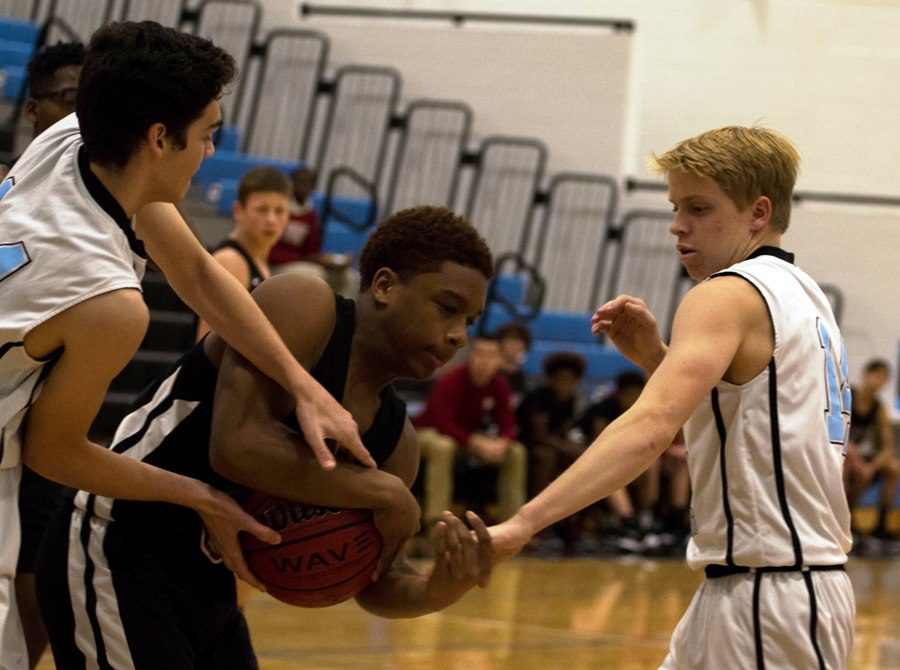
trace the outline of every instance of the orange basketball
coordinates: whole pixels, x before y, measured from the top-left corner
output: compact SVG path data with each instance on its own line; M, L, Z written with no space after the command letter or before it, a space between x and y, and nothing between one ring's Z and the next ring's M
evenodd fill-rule
M375 525L371 510L326 508L287 500L254 491L246 491L244 508L258 520L281 533L282 542L277 545L269 545L246 533L240 534L243 553L251 572L267 586L268 593L283 602L302 607L327 607L356 596L370 583L383 545L382 539Z

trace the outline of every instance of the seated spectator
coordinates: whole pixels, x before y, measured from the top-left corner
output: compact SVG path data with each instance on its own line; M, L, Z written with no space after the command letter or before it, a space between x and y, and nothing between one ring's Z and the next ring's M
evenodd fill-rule
M889 375L889 365L881 360L873 360L866 365L861 385L852 388L852 411L849 442L845 466L845 478L849 505L852 513L863 491L874 482L881 480L883 484L880 495L877 522L871 535L879 539L896 540L898 536L888 529L888 518L897 486L900 467L895 452L892 426L885 408L877 396L887 383ZM855 534L860 534L854 523L853 530Z
M586 365L584 358L576 354L561 352L548 355L543 362L545 383L525 396L517 411L520 440L526 448L529 458L529 497L534 497L580 456L584 449L584 445L569 438L575 425L576 409L579 388Z
M212 256L242 283L250 291L271 274L268 262L270 252L282 234L288 221L291 187L287 177L275 167L256 167L246 172L241 179L238 189L238 200L233 204L232 213L235 225L228 237L211 250ZM198 324L197 339L201 339L210 330L210 326L201 319Z
M32 126L32 138L36 137L52 125L75 111L76 97L78 82L85 56L84 46L80 43L59 43L46 47L35 54L28 63L26 85L29 95L24 105L23 110L28 121ZM0 181L4 178L17 160L12 157L8 164L0 163Z
M515 441L516 427L510 404L509 384L500 369L502 361L499 342L494 335L481 335L472 342L466 363L449 371L438 380L427 399L424 411L414 422L419 431L419 441L422 459L425 464L423 514L426 527L430 526L453 501L453 481L454 467L458 454L467 456L484 466L498 470L497 498L500 522L512 516L525 501L526 457L524 446Z
M630 485L636 489L637 506L633 504L627 488L620 489L607 499L615 514L610 530L618 546L629 551L639 551L643 548L645 536L652 531L658 530L653 511L659 497L660 465L656 462ZM581 428L589 443L594 441L602 431L636 402L646 382L641 372L626 371L617 376L614 392L596 404L588 408L581 418Z
M534 497L580 456L585 448L581 441L576 441L572 433L576 426L576 408L579 388L586 365L584 358L576 354L561 352L547 355L543 360L544 382L541 386L526 394L517 411L520 439L528 453L528 469L529 497ZM577 551L581 540L584 514L578 514L547 529L535 538L532 548L546 554L565 549L568 554Z
M308 168L299 168L291 174L292 196L289 220L283 234L272 249L268 259L275 273L302 271L312 272L329 283L333 290L345 297L355 297L357 287L356 275L350 266L352 258L350 254L322 253L323 230L318 213L309 199L315 188L317 172Z
M512 400L513 408L517 407L527 389L525 376L522 367L531 345L532 337L528 328L522 324L514 323L508 323L500 327L496 333L498 339L500 343L502 358L502 364L501 369L509 382L512 394Z

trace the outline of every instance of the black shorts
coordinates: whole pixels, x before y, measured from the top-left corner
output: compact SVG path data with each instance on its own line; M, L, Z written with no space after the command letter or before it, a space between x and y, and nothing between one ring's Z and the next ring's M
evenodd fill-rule
M88 667L145 670L254 670L258 668L245 619L236 606L234 576L219 565L208 571L210 578L198 581L195 574L179 574L177 556L155 551L148 537L134 538L114 522L108 522L79 511L70 502L60 509L48 530L37 561L38 599L58 670L82 670Z
M74 491L60 484L46 479L23 465L19 493L19 510L21 529L21 541L16 574L33 573L36 559L42 538L46 529L54 518L56 512L66 498L74 495Z

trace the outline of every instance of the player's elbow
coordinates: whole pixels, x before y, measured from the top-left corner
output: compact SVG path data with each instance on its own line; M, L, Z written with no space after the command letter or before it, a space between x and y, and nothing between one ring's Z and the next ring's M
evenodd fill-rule
M210 465L216 473L232 481L239 483L246 473L250 461L249 446L251 438L244 429L236 427L232 430L226 429L218 429L214 426L210 438L209 453Z

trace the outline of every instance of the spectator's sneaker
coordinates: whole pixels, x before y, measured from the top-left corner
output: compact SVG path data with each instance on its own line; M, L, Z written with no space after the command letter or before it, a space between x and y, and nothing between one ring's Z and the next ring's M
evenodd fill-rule
M634 528L622 527L610 532L609 537L610 543L619 550L626 553L640 553L644 548L642 533Z
M885 527L879 524L871 534L872 537L879 540L887 542L893 542L900 541L900 535L890 531Z

